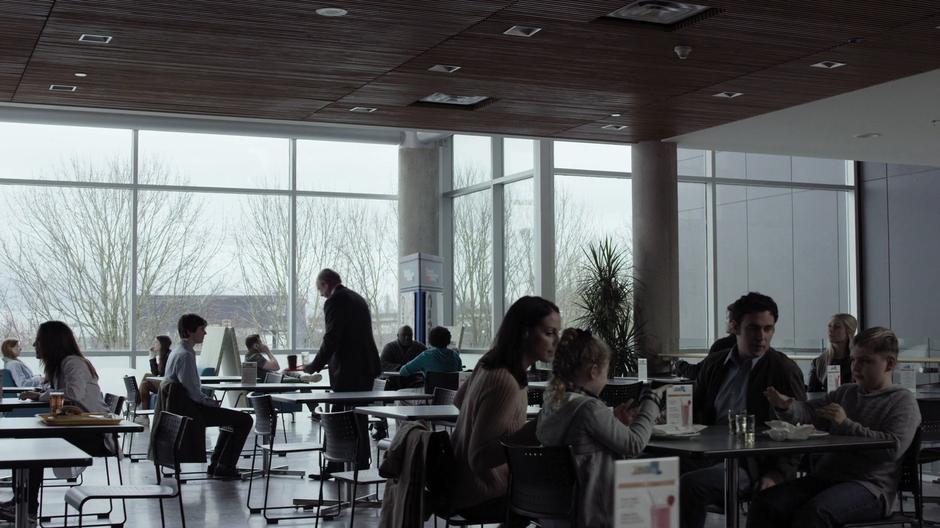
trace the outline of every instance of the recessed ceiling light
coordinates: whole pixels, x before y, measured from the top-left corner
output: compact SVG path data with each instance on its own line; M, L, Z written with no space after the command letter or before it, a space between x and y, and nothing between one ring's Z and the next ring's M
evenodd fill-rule
M83 34L78 38L79 42L102 44L108 44L112 41L112 36L106 35L87 34Z
M622 131L628 128L630 128L626 125L622 125L607 124L600 127L605 130L616 131Z
M349 110L350 112L363 113L371 113L377 111L377 108L373 107L365 107L358 106L354 107Z
M622 114L618 113L612 113L608 115L611 117L621 117Z
M326 17L339 17L347 15L348 11L344 9L340 8L320 8L315 11L318 15Z
M715 97L732 99L743 95L743 93L739 92L728 91L724 91L712 95Z
M49 91L62 92L73 92L77 91L77 86L72 85L54 84L49 84Z
M881 133L874 132L870 132L868 133L864 133L856 134L852 137L859 139L873 139L881 137Z
M853 37L846 40L846 42L850 44L858 44L864 42L864 38L862 37Z
M444 73L450 74L455 72L461 68L460 66L454 65L437 64L427 69L428 71Z
M832 61L826 60L827 61L822 61L811 65L811 67L823 69L834 69L842 67L848 64L836 61Z
M608 14L607 17L633 21L667 25L671 25L709 10L709 6L666 0L638 0Z
M88 76L88 74L86 73L81 72L77 72L73 74L75 75L73 76L80 78L84 78Z
M503 34L511 36L527 37L531 37L543 29L539 27L518 26L513 26L503 32Z

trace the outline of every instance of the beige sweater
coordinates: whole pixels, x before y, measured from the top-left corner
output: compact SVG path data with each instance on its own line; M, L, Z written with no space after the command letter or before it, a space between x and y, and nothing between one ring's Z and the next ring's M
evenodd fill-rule
M456 461L454 488L452 498L453 508L458 511L504 495L508 492L508 470L503 449L498 441L520 429L526 422L527 388L520 387L509 371L503 368L488 370L478 366L470 379L459 390L454 403L461 410L451 439Z

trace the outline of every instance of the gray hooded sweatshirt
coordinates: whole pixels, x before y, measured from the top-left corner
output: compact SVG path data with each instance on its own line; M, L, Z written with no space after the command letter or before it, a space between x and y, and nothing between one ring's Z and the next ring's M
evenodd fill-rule
M887 449L843 450L825 453L815 465L811 475L818 478L835 482L857 482L881 500L886 515L893 510L898 488L902 458L911 444L921 418L915 396L909 390L897 385L892 385L882 390L867 392L858 384L848 383L827 394L825 398L804 402L795 400L787 412L776 411L779 417L792 423L813 423L817 428L834 434L856 436L875 439L895 439L895 446ZM816 418L814 410L834 402L843 407L848 418L840 425Z
M618 420L604 402L591 396L579 393L566 392L560 402L555 403L551 390L545 393L545 402L538 419L536 433L538 440L545 446L572 446L581 485L577 527L603 528L613 526L613 503L614 463L616 459L633 457L641 453L650 439L655 418L659 413L659 408L652 400L646 400L641 403L640 412L629 427Z

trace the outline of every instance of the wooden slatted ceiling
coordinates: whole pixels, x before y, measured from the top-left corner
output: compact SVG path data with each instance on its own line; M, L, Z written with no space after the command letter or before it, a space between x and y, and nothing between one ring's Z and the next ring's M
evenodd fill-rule
M629 0L485 0L389 1L359 0L315 4L305 0L194 0L185 2L152 0L106 0L64 1L0 0L0 99L21 102L404 127L610 141L635 141L668 137L799 104L939 67L940 4L926 0L764 0L708 0L721 14L673 32L600 19ZM493 96L497 101L473 111L417 107L411 104L431 92ZM501 32L515 24L544 28L532 38L508 37ZM80 33L112 34L113 44L100 46L77 43ZM328 5L349 10L347 17L327 18L316 15L314 9ZM49 83L80 84L79 92L65 94L48 92ZM848 67L832 70L808 68L823 59L847 62ZM427 68L436 63L461 65L456 74L430 73ZM676 60L671 48L680 43L694 47L687 61ZM746 93L733 100L713 98L712 94L726 90ZM352 106L374 106L380 110L369 114L349 113ZM624 132L600 129L605 123L630 125ZM76 70L90 73L87 79L74 79ZM846 43L859 36L862 43Z

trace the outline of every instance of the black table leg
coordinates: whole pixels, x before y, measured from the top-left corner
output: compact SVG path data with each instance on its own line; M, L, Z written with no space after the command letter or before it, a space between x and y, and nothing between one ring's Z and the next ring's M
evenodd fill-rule
M15 511L15 528L27 528L29 525L28 513L29 491L29 468L14 468L14 489Z
M725 508L726 528L739 528L738 510L739 462L737 458L727 458L724 463L725 465L725 499L724 504Z

